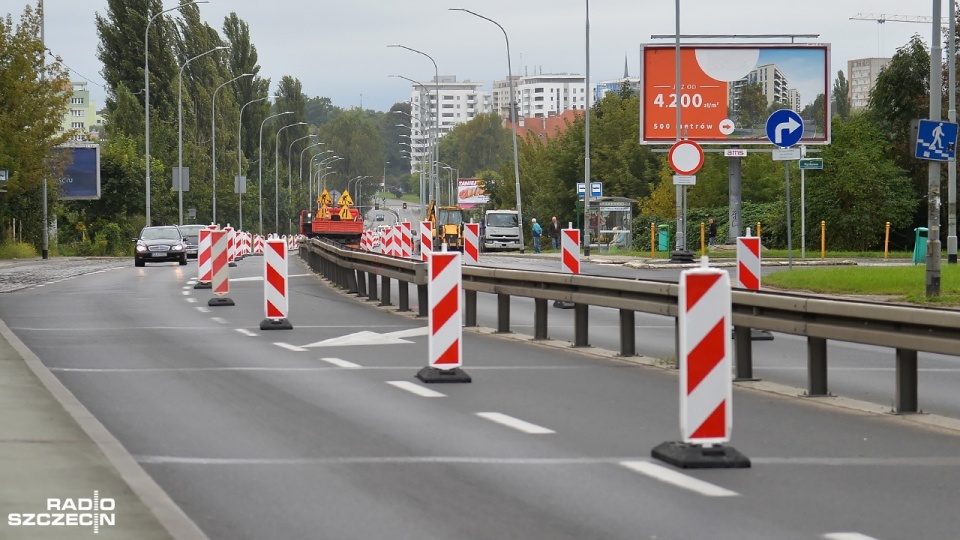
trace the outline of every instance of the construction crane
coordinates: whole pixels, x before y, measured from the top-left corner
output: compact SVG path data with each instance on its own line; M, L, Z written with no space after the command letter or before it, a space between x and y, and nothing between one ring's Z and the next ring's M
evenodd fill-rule
M878 24L883 24L887 22L924 23L930 24L933 20L932 16L912 16L885 14L863 13L859 13L848 20L873 20L878 22ZM945 26L948 24L948 18L942 18L942 25Z

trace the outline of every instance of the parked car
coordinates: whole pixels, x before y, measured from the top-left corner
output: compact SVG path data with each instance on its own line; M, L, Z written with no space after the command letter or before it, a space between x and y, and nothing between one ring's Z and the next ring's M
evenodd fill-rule
M380 222L385 220L384 214L380 213L376 215L376 221Z
M205 228L205 225L193 224L187 225L180 225L179 228L184 239L185 251L188 258L198 258L199 236L199 231Z
M138 239L136 239L136 246L134 258L136 267L144 267L146 262L154 262L177 261L181 265L187 265L187 257L184 240L179 228L175 226L152 226L143 228Z

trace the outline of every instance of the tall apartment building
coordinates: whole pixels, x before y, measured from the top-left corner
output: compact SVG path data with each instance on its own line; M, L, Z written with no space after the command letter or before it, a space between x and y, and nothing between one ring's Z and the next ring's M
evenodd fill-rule
M891 62L892 58L864 58L860 59L848 60L847 65L848 96L851 106L851 110L863 109L868 105L871 92L875 84L881 69Z
M63 118L60 129L61 133L71 130L80 130L70 139L74 141L81 141L98 140L103 123L101 115L97 112L95 103L90 98L90 93L87 88L87 82L71 82L68 90L71 94L67 112Z
M492 112L491 94L481 89L484 84L467 81L457 83L456 76L439 76L439 109L437 105L437 81L433 80L423 86L414 83L410 97L411 107L410 163L412 172L417 164L429 151L430 137L436 129L436 120L438 112L440 121L438 137L442 138L447 133L453 130L456 125L470 121L480 114Z
M516 96L518 117L533 118L555 116L567 110L585 110L586 102L585 77L574 74L541 74L529 76L514 76L514 91ZM505 120L509 120L509 80L502 80L493 82L493 100L494 110Z
M766 99L768 107L776 103L782 104L799 113L801 109L802 97L798 90L789 87L789 81L781 70L774 63L759 66L742 79L735 81L728 85L728 102L733 113L739 110L739 100L742 89L745 84L759 84L762 92Z

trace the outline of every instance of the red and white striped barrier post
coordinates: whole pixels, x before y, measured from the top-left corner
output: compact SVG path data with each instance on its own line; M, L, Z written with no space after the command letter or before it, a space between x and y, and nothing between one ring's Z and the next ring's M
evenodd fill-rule
M463 248L464 258L464 264L473 265L479 265L479 223L469 223L464 225L464 244Z
M579 229L563 229L561 232L561 270L563 273L580 274L580 233Z
M391 229L392 239L393 237L392 246L392 251L391 255L395 257L401 257L403 250L402 228L398 223Z
M428 357L429 365L418 372L417 378L426 383L447 382L471 382L471 377L462 370L462 343L461 294L462 288L461 255L456 252L439 252L431 254L428 263L429 332L428 337Z
M717 468L750 467L750 460L734 449L721 445L729 441L732 424L732 342L731 338L732 302L729 275L724 271L708 267L707 257L702 257L701 268L682 271L678 299L678 357L680 366L680 422L682 441L663 443L653 450L653 457L683 468Z
M212 272L212 244L210 235L211 231L208 227L199 230L198 235L198 280L193 289L207 289L211 288Z
M412 238L412 233L411 222L400 222L401 240L401 251L400 256L404 258L412 258L412 249L413 245Z
M761 238L750 236L750 229L747 227L747 237L737 237L737 287L750 290L759 290L761 286ZM750 328L749 333L749 340L774 340L773 334L766 330ZM737 370L738 379L752 380L752 365L738 363ZM748 337L744 332L743 337Z
M433 252L432 237L432 221L421 221L419 229L420 235L420 250L421 260L425 262L429 260L429 255Z
M212 248L212 291L215 296L208 301L208 306L231 306L235 305L232 299L226 296L229 292L228 260L229 242L229 233L225 230L218 230L210 232Z
M264 248L264 238L261 234L254 235L253 250L253 255L262 255Z
M236 238L236 231L228 224L224 229L228 234L228 266L232 267L236 267L236 249L237 245Z
M289 310L289 284L288 263L289 243L282 239L274 239L266 242L264 254L264 294L265 318L260 324L260 330L288 330L294 328L287 318Z

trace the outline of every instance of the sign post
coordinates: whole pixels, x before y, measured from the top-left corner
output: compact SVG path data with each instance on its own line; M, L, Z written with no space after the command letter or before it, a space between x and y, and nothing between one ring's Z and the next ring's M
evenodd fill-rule
M780 160L788 161L785 166L786 200L786 217L788 260L788 267L792 269L792 234L790 188L790 168L789 161L801 158L801 150L789 148L801 141L804 130L803 120L798 113L789 109L780 109L771 114L768 118L765 127L766 134L771 143L777 146L781 154L785 154L784 149L788 149L796 151L791 155L781 155ZM775 155L774 160L779 159Z
M686 238L687 206L687 187L695 184L696 179L695 174L704 164L704 155L702 147L696 142L691 140L679 140L669 149L668 158L671 168L675 171L674 184L678 186L678 218L676 236L676 248L671 257L671 262L692 262L692 254L687 252Z

